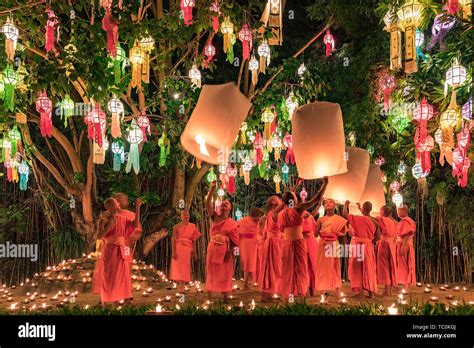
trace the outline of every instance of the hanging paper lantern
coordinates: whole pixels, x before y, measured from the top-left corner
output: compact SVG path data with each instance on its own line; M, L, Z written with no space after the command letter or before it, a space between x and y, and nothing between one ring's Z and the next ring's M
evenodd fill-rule
M458 146L453 152L453 162L452 167L453 165L452 173L453 177L457 177L458 181L458 185L462 187L466 187L467 186L469 167L470 169L470 161L468 157L464 154L462 149Z
M102 27L105 32L106 30L107 40L107 51L112 57L116 57L117 50L118 36L118 21L113 18L112 12L111 8L107 8L105 15L102 21Z
M275 115L271 107L266 107L263 113L262 114L262 122L264 122L264 137L267 141L271 139L271 125L275 119Z
M193 64L191 69L189 71L188 75L192 82L195 86L200 88L201 86L201 73L197 67L197 65L195 64Z
M205 67L207 68L212 60L216 53L216 49L214 45L213 46L212 41L209 40L207 44L205 45L204 50L204 54L206 58L205 63Z
M400 188L400 183L397 181L392 181L394 182L390 183L390 187L389 185L390 191L394 192L398 192Z
M420 58L425 61L426 57L422 50L422 46L424 43L425 37L422 31L421 31L417 29L416 32L415 42L416 48L417 58Z
M308 195L307 191L306 191L304 186L303 186L300 192L300 197L302 201L302 202L306 202L306 200L308 196Z
M423 171L422 165L418 162L416 162L414 166L412 168L412 174L415 179L418 179L426 177L428 174Z
M405 175L407 169L407 165L402 161L400 161L400 163L397 168L397 173L403 176Z
M256 59L254 55L253 54L249 62L249 71L251 72L252 80L252 85L256 85L258 81L258 75L259 63L257 59Z
M396 18L396 16L392 10L388 10L386 14L383 19L386 25L384 30L390 33L390 70L399 70L402 66L401 58L402 54L401 35Z
M147 75L143 73L144 68L146 70L148 69L146 67L148 63L147 60L147 53L137 46L134 46L130 51L130 62L132 65L132 79L131 84L132 88L139 87L142 81L146 82L147 78Z
M441 115L439 124L442 131L442 136L444 145L442 155L448 154L447 158L449 162L451 158L450 154L451 154L452 147L454 147L453 138L454 134L454 130L459 122L460 118L460 112L453 94L450 103L448 107ZM444 162L442 159L442 165Z
M285 163L284 162L282 166L283 180L285 184L288 184L289 179L288 175L289 173L289 166Z
M464 19L468 19L469 15L470 17L472 13L472 5L473 1L471 0L458 0L462 11L462 15ZM450 0L452 1L454 0Z
M279 161L280 159L280 153L282 146L282 141L278 135L278 134L274 133L272 137L270 142L272 147L274 151L274 157L276 161Z
M221 32L224 36L224 44L223 49L226 54L229 50L230 50L232 46L231 39L231 35L233 34L234 30L234 26L233 24L227 16L222 23L220 28Z
M298 171L301 178L308 179L312 179L341 174L347 172L347 163L344 157L345 151L345 141L343 125L342 113L339 105L328 102L315 102L303 106L297 109L294 114L292 121L294 153Z
M195 5L195 1L193 0L180 0L180 5L183 16L185 26L189 26L193 24L193 9Z
M239 38L242 43L242 52L243 58L242 62L249 59L250 57L250 52L252 45L252 32L249 27L250 26L247 23L243 24L242 28L239 32Z
M405 110L403 108L399 107L397 108L393 108L391 111L391 115L390 122L392 126L397 132L401 134L408 126L410 122Z
M431 170L431 166L430 153L434 146L434 138L429 135L428 135L425 140L426 141L415 140L416 150L416 157L418 162L420 162L423 169L423 172L429 174ZM417 139L417 137L415 134L415 139Z
M215 168L211 167L208 172L207 177L206 176L208 182L211 183L217 180L217 177L215 173L214 174L214 169Z
M272 45L282 45L283 35L282 27L283 21L283 8L281 0L271 0L267 2L267 3L263 17L268 19L265 23L270 28L272 35L269 39L269 43Z
M45 48L46 52L51 52L49 51L54 50L54 43L55 39L54 36L55 28L58 32L58 40L59 38L59 21L53 10L48 6L46 9L46 11L48 18L46 22L45 44Z
M377 165L371 164L368 171L367 180L365 184L363 192L358 203L362 204L367 201L372 203L372 207L371 216L379 216L379 213L382 206L386 204L385 199L384 186L382 180L382 173ZM362 214L357 210L354 211L354 214L358 215ZM351 212L352 215L352 209Z
M147 142L147 134L150 135L151 135L151 130L150 121L148 117L142 111L142 115L138 116L137 119L137 125L141 128L143 133L143 137L142 141L145 142Z
M211 3L210 10L212 18L212 24L214 33L217 33L219 29L219 17L221 13L217 1L215 1Z
M108 102L108 109L112 116L111 119L111 134L113 138L117 138L122 137L121 126L121 122L123 121L124 115L124 105L118 98L114 97Z
M437 43L438 43L441 51L445 51L446 47L444 40L450 30L452 29L456 22L456 17L443 13L436 15L432 28L432 37L430 42L427 46L427 50L432 50Z
M124 49L119 45L121 44L117 44L116 52L116 56L115 57L111 57L112 65L113 63L114 77L114 82L117 86L120 82L122 77L125 73L126 61L126 53Z
M292 135L287 132L283 139L283 144L286 148L285 162L288 164L288 163L292 163L290 164L294 165L296 164L293 148L293 146Z
M469 121L472 119L472 113L473 115L472 106L472 96L471 94L468 100L462 107L462 116L464 120Z
M245 119L251 106L250 102L233 83L228 83L221 85L204 85L196 106L181 136L181 143L187 151L201 160L205 161L212 164L219 164L221 152L231 148L242 123Z
M105 134L106 116L105 112L101 110L99 103L95 103L93 108L86 117L85 121L88 127L88 138L92 138L99 148L102 148L103 140Z
M359 202L366 183L370 164L370 157L367 151L361 148L349 147L347 149L348 156L347 167L348 171L343 174L336 175L329 177L329 181L324 196L327 198L331 198L338 202L345 202L347 199L351 202Z
M288 111L288 117L289 121L291 121L293 116L294 111L299 107L299 102L297 97L295 96L293 91L290 91L289 95L285 102L286 107Z
M229 179L227 189L228 192L231 196L235 191L235 177L237 176L238 172L237 167L232 165L229 163L228 167L227 165L226 173Z
M425 142L427 133L427 123L434 115L434 109L432 105L428 104L427 98L424 96L421 102L414 111L413 116L413 120L417 121L418 125L417 129L419 132L419 142Z
M383 156L378 156L375 161L375 164L380 167L382 165L385 163L385 158L384 160Z
M240 221L243 215L242 211L239 209L238 208L235 212L235 215L236 221Z
M329 29L327 29L325 34L323 38L323 41L326 46L326 48L325 53L326 57L330 56L335 49L335 40Z
M415 42L416 32L416 28L420 25L422 18L423 5L417 0L406 0L397 13L400 29L405 32L405 72L408 74L416 72L418 70L416 58L416 46Z
M10 149L12 154L16 154L19 142L20 142L21 145L21 135L16 126L16 125L10 130L9 130L7 139L9 139L11 145Z
M19 188L21 191L25 191L27 190L27 186L29 173L29 167L26 161L22 161L18 166L18 171L20 175L20 183Z
M248 126L246 122L243 122L240 128L240 136L242 144L246 144L247 140L246 139L246 132L248 128Z
M466 68L463 66L459 64L458 59L455 59L452 66L447 70L446 75L444 94L446 96L448 92L448 86L453 88L454 89L453 93L455 93L455 88L461 85L465 82L466 78Z
M391 94L395 87L396 87L395 79L396 78L387 71L382 71L379 77L378 82L379 89L381 90L383 94L384 106L384 111L387 112L389 111L391 103Z
M303 79L305 74L306 74L307 70L306 65L305 67L304 61L299 67L297 72L300 78Z
M14 91L19 79L17 74L10 65L7 65L3 72L2 77L4 88L3 98L5 103L6 108L11 111L14 111Z
M72 116L73 116L75 107L74 101L70 98L69 94L66 94L65 98L61 101L60 106L60 114L64 124L64 127L67 127L68 123L68 118Z
M464 156L467 156L467 152L469 148L470 142L470 131L469 127L465 127L456 135L457 139L458 146L461 152Z
M225 195L225 193L224 189L221 188L217 190L217 195L222 201L222 199Z
M392 201L396 206L397 207L401 207L399 206L403 205L403 196L398 192L396 192L392 197Z
M255 148L256 156L255 154L256 163L261 164L262 164L264 154L263 152L263 148L265 144L265 143L264 139L261 137L260 133L256 133L255 140L254 138L253 144L254 150Z
M166 163L167 156L169 155L170 151L170 141L167 136L165 131L164 133L164 130L161 136L158 141L158 144L160 148L160 155L159 166L161 167L165 165Z
M42 91L44 92L40 92L40 95L36 102L36 109L40 114L40 129L42 137L52 137L52 101L47 96L46 91Z
M370 145L367 145L367 149L368 153L372 156L374 154L375 150L375 149L372 145L368 144Z
M227 170L227 165L229 164L225 163L220 163L218 166L218 170L220 174L226 174Z
M128 131L127 140L129 141L130 145L128 160L125 171L129 173L133 167L133 169L136 174L138 174L140 169L139 151L138 146L143 140L143 132L141 128L135 123L135 120L132 120L131 124Z
M142 50L147 53L151 53L153 50L155 46L155 42L153 38L153 37L150 36L147 31L146 31L143 37L138 41L138 45L140 48Z
M281 193L280 184L282 180L279 174L277 173L273 176L273 180L275 184L276 193L279 194Z
M9 138L4 138L2 142L2 159L5 163L11 160L11 150L12 146L11 142Z
M8 16L6 21L4 25L2 27L2 32L4 33L6 40L5 45L5 49L7 57L10 61L14 60L15 53L17 42L19 36L19 32L18 28L14 25L12 20L10 16Z
M249 185L250 183L250 173L252 169L253 165L253 163L251 159L249 158L247 158L242 165L242 169L244 177L244 181L245 185Z
M112 144L111 148L113 155L113 170L117 172L120 171L121 165L123 162L124 149L124 145L120 142L115 140Z
M270 46L268 44L266 40L263 40L261 44L258 46L257 51L260 58L259 66L260 68L260 72L264 74L265 74L266 70L266 67L270 64L271 52Z

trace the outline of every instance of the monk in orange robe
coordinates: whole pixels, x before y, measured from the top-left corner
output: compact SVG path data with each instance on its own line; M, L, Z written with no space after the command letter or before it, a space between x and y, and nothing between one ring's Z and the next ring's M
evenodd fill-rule
M262 257L264 241L265 240L264 231L266 216L262 215L259 219L258 227L257 232L257 255L256 268L255 279L254 281L258 284L259 284L261 276L262 262Z
M222 203L218 214L215 210L212 203L212 196L215 190L216 183L214 180L207 198L207 209L211 220L210 235L210 239L207 250L206 265L206 288L209 300L212 300L212 292L223 292L224 302L228 304L228 296L232 289L233 263L233 253L234 247L239 247L238 230L238 223L229 217L232 207L230 202L225 199Z
M272 294L279 294L281 290L281 269L282 265L281 250L281 243L282 243L280 230L278 224L278 214L284 207L280 199L276 196L272 196L267 200L266 207L266 217L264 227L264 241L262 251L262 256L261 271L259 281L260 289L262 293L262 302L272 302Z
M325 215L319 218L316 223L316 233L320 236L316 257L316 290L324 292L331 290L336 290L338 300L342 298L341 293L342 285L340 257L338 251L339 246L338 237L343 236L347 233L347 220L335 214L336 202L332 199L325 199L323 204L325 211Z
M263 213L259 208L253 208L250 215L243 218L238 222L239 228L238 230L239 234L239 251L242 270L244 273L244 290L248 290L250 281L255 278L257 267L257 235L259 219Z
M286 298L293 296L301 299L305 297L309 286L308 267L307 265L308 255L307 245L303 236L303 213L307 210L320 202L328 184L328 178L325 176L320 190L313 198L306 202L299 203L295 192L288 191L283 194L282 200L285 206L278 214L278 222L280 230L283 232L282 253L282 295ZM302 182L301 178L298 182Z
M306 211L303 215L303 236L306 243L307 250L308 254L307 259L308 272L309 284L309 289L310 297L314 295L316 284L316 264L317 246L318 244L315 235L316 226L316 222L314 218L310 213Z
M408 294L411 284L416 284L416 269L414 245L414 236L416 229L416 224L408 215L408 207L404 205L397 209L397 213L400 220L397 226L397 244L396 248L397 252L397 278L399 284L403 284L406 291Z
M364 202L362 209L358 203L362 216L353 215L348 213L348 210L350 202L346 200L343 211L343 216L347 218L352 228L349 232L351 236L351 247L355 246L349 258L349 267L348 271L351 287L360 297L364 297L364 290L368 291L370 298L373 298L377 290L376 261L373 242L378 226L375 219L370 216L372 209L372 204L369 202ZM357 255L354 256L354 249Z
M121 210L119 214L125 217L129 221L135 221L135 212L129 210L130 207L128 195L124 193L115 193L112 197L116 199L120 206ZM133 235L129 240L130 244L129 246L133 249L136 241L140 239L142 231L141 225L138 230L137 235ZM133 230L134 228L132 223L128 225L129 230L128 233L133 234Z
M397 221L392 216L390 207L386 206L382 206L380 213L380 217L377 219L379 224L381 236L379 242L378 240L376 248L377 254L377 283L385 286L384 296L391 296L391 289L398 286L397 279L397 270L396 237Z
M96 270L94 280L94 290L100 294L102 304L124 300L128 300L132 298L131 274L131 266L132 254L129 244L130 237L141 233L140 214L140 209L142 202L139 198L136 202L136 210L135 219L133 223L133 229L128 225L131 223L124 215L120 214L121 209L119 203L113 198L109 198L104 203L106 211L99 220L98 237L105 239L105 245L100 257L97 261Z
M195 256L196 248L196 241L201 235L195 224L189 222L190 216L189 210L182 210L180 214L181 219L181 223L176 224L173 228L172 243L172 255L169 278L178 282L178 290L183 291L185 282L191 282L191 264L192 256Z

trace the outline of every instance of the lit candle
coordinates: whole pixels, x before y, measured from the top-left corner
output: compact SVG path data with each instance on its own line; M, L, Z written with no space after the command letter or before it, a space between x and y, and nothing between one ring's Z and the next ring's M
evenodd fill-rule
M398 309L395 304L394 302L390 307L387 308L388 314L391 315L398 315Z
M457 285L456 288L455 286L453 290L455 291L459 291L460 289L459 285L458 287Z
M142 293L142 297L148 297L149 295L149 293L145 291Z
M166 296L165 299L166 302L170 302L171 300L171 296Z
M244 306L243 301L240 301L239 306L241 308L245 307Z
M90 305L88 304L84 306L84 309L87 310L90 308Z
M425 287L424 290L425 293L431 293L432 292L431 288Z
M463 287L462 290L464 291L468 291L468 288L467 287Z
M250 307L252 311L253 310L254 310L256 306L255 300L253 299L252 299Z
M418 287L422 287L422 283L421 282L417 282L416 285Z
M157 313L161 313L162 311L162 306L159 304L158 304L155 309L155 310Z
M431 296L430 299L430 301L435 302L436 302L440 299L439 298L435 296Z
M447 289L443 286L441 286L440 285L439 290L444 291Z
M451 300L449 299L453 299L453 295L452 294L448 294L446 297L446 299Z
M148 288L147 288L146 292L148 293L152 293L153 291L154 290L150 287Z
M326 299L325 295L323 294L321 294L320 304L323 304L327 302Z
M402 289L401 292L401 294L405 295L407 292L405 289Z

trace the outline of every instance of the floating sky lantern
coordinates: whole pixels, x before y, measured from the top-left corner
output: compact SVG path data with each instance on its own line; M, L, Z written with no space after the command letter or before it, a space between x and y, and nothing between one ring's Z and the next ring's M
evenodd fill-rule
M252 46L252 32L248 24L244 23L240 31L239 32L239 39L242 43L242 62L244 62L250 58L250 53Z
M288 98L285 101L285 105L288 111L288 120L291 121L293 116L294 111L299 107L299 102L297 97L295 96L293 91L290 91Z
M11 111L14 111L14 95L15 87L19 80L18 74L16 73L10 65L7 65L2 74L2 79L4 88L3 97L5 104L6 108Z
M136 124L135 120L132 120L131 124L128 130L127 139L129 141L130 145L128 160L125 171L129 173L133 167L133 169L136 174L138 174L140 169L140 165L139 152L138 146L143 140L143 132L141 128Z
M192 83L197 87L201 88L201 73L196 64L193 64L191 69L189 70L188 75L191 80Z
M113 96L108 103L108 109L112 116L111 119L111 134L113 138L118 138L122 137L121 126L121 122L123 121L124 115L124 106L120 99L114 97Z
M323 41L326 47L325 52L326 57L330 56L335 49L335 41L334 37L331 33L329 29L327 29L325 34L323 38Z
M221 152L231 148L243 122L246 118L251 105L249 100L241 93L234 83L229 83L221 85L204 85L195 108L181 136L181 143L187 151L201 160L213 164L220 164Z
M195 5L195 0L180 0L180 6L183 16L185 26L189 26L193 24L193 9Z
M5 23L2 27L2 31L5 36L6 40L5 45L5 49L7 57L10 61L14 60L15 53L18 37L19 39L19 32L18 28L14 25L12 18L8 16Z
M364 190L367 179L370 163L370 157L367 151L361 148L350 147L346 149L348 154L347 169L349 170L345 173L329 177L329 182L325 194L325 198L331 198L338 202L344 202L348 200L354 203L359 202L360 199Z
M345 151L345 141L342 116L340 105L328 102L315 102L303 106L297 109L294 113L292 121L293 137L293 146L296 163L300 177L304 179L312 179L341 174L347 172L347 163L344 157Z
M47 96L46 91L41 91L39 97L36 102L36 109L40 114L40 129L42 137L52 137L52 101Z
M265 74L266 70L266 68L270 63L271 55L271 51L270 47L267 42L267 40L263 40L261 44L258 46L257 51L260 58L259 64L260 72L264 74Z
M249 63L249 71L251 72L252 80L252 85L256 85L258 81L258 75L259 63L257 59L256 59L254 55L252 55L250 60Z
M416 50L415 37L416 39L416 28L420 25L422 18L423 5L417 0L406 0L400 8L397 13L400 29L405 32L405 72L408 74L413 73L417 71Z
M212 62L213 58L214 57L216 53L216 49L211 40L209 40L205 46L204 49L204 54L206 58L205 61L205 65L206 69L208 67L210 62Z
M111 148L113 155L113 170L117 172L121 170L121 165L124 161L124 146L122 142L118 141L114 141L112 144Z
M368 171L367 180L365 184L363 192L358 203L362 204L367 201L372 203L372 210L371 215L378 216L380 211L381 207L386 204L385 199L384 185L382 181L382 173L377 165L371 164ZM362 214L358 209L354 209L353 205L350 205L351 213L358 215Z
M427 46L427 50L432 50L438 43L441 51L445 51L446 47L444 40L448 33L454 26L456 23L456 19L455 17L445 13L440 13L435 17L434 22L432 28L432 37L430 42Z

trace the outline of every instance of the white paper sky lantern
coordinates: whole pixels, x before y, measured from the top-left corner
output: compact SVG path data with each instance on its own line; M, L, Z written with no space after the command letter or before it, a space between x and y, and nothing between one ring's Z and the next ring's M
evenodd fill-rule
M246 118L251 106L250 102L240 91L233 82L220 85L204 85L201 92L198 102L181 136L181 143L188 152L203 161L213 164L219 164L222 160L221 156L226 150L231 148L235 138L239 131L241 124Z
M345 149L345 142L342 113L339 104L327 102L316 102L302 106L295 111L292 120L293 149L299 176L304 179L313 179L345 173L347 172L347 163L344 157Z
M369 170L365 187L359 202L361 205L367 201L372 203L372 209L371 216L378 216L380 211L381 207L386 204L385 197L384 189L384 185L382 181L382 174L379 167L375 164L371 164ZM354 210L354 214L360 215L357 208L358 211Z

